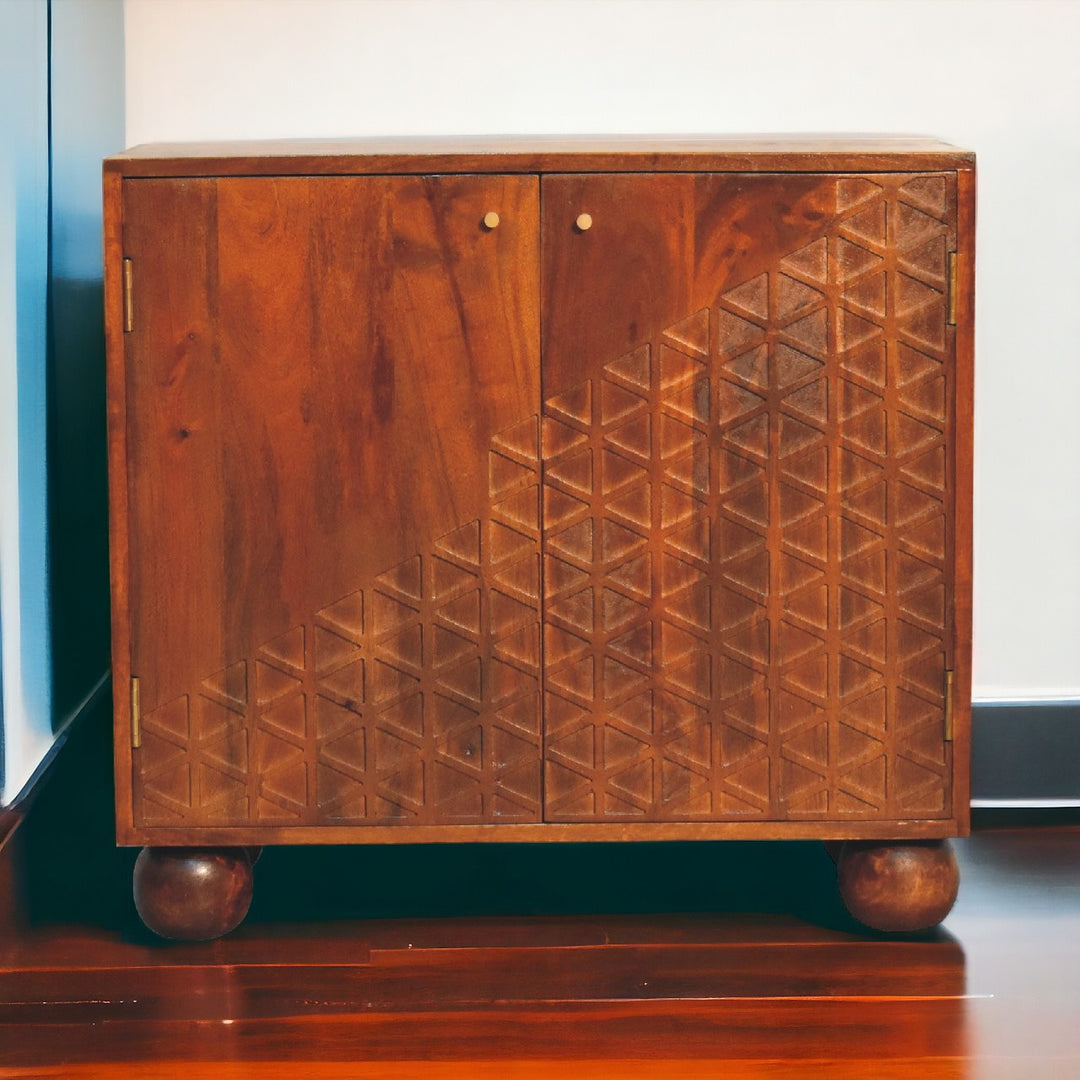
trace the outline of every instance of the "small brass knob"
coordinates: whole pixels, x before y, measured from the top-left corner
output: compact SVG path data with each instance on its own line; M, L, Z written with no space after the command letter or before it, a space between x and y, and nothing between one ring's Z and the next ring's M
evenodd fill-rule
M488 231L496 229L500 223L500 217L498 213L494 211L488 211L483 218L483 226Z
M590 229L593 223L593 220L591 215L587 213L580 213L576 219L575 225L579 232L584 232Z

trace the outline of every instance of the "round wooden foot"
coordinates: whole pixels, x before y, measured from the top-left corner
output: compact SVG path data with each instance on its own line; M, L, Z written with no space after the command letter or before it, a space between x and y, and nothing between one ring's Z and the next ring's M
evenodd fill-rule
M209 940L223 935L234 929L246 916L252 897L252 867L248 852L242 848L208 850L146 847L140 852L133 872L133 892L136 909L145 925L161 937L177 940Z
M945 918L956 899L959 883L959 870L954 852L947 840L905 842L849 841L844 844L837 858L838 883L841 896L849 912L858 920L871 928L891 932L917 931L935 926Z

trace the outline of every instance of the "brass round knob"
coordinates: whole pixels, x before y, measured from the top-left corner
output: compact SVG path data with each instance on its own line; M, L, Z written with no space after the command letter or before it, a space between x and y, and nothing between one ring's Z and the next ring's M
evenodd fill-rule
M580 232L584 232L590 229L593 223L593 220L591 215L587 213L580 213L576 219L575 226Z
M483 224L484 228L490 231L498 227L500 223L500 217L498 213L494 211L488 211L483 218Z

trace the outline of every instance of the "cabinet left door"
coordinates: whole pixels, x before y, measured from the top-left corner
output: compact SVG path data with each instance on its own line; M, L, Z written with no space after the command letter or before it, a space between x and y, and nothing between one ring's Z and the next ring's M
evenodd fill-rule
M138 691L137 746L120 748L118 763L131 768L130 800L118 784L120 838L144 842L209 828L226 843L229 829L478 823L540 820L538 505L538 180L529 176L353 177L250 177L125 180L122 186L122 254L130 263L130 319L114 378L122 381L125 474L111 477L124 491L128 559L113 569L126 600L125 638Z

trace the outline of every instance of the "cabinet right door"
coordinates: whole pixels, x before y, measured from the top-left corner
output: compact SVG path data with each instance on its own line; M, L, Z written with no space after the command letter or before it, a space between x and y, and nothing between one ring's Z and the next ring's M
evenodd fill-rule
M858 175L789 174L551 175L542 180L542 429L545 819L551 821L892 820L950 817L952 746L946 739L944 680L952 661L954 329L948 324L948 268L956 231L956 187L953 173Z

